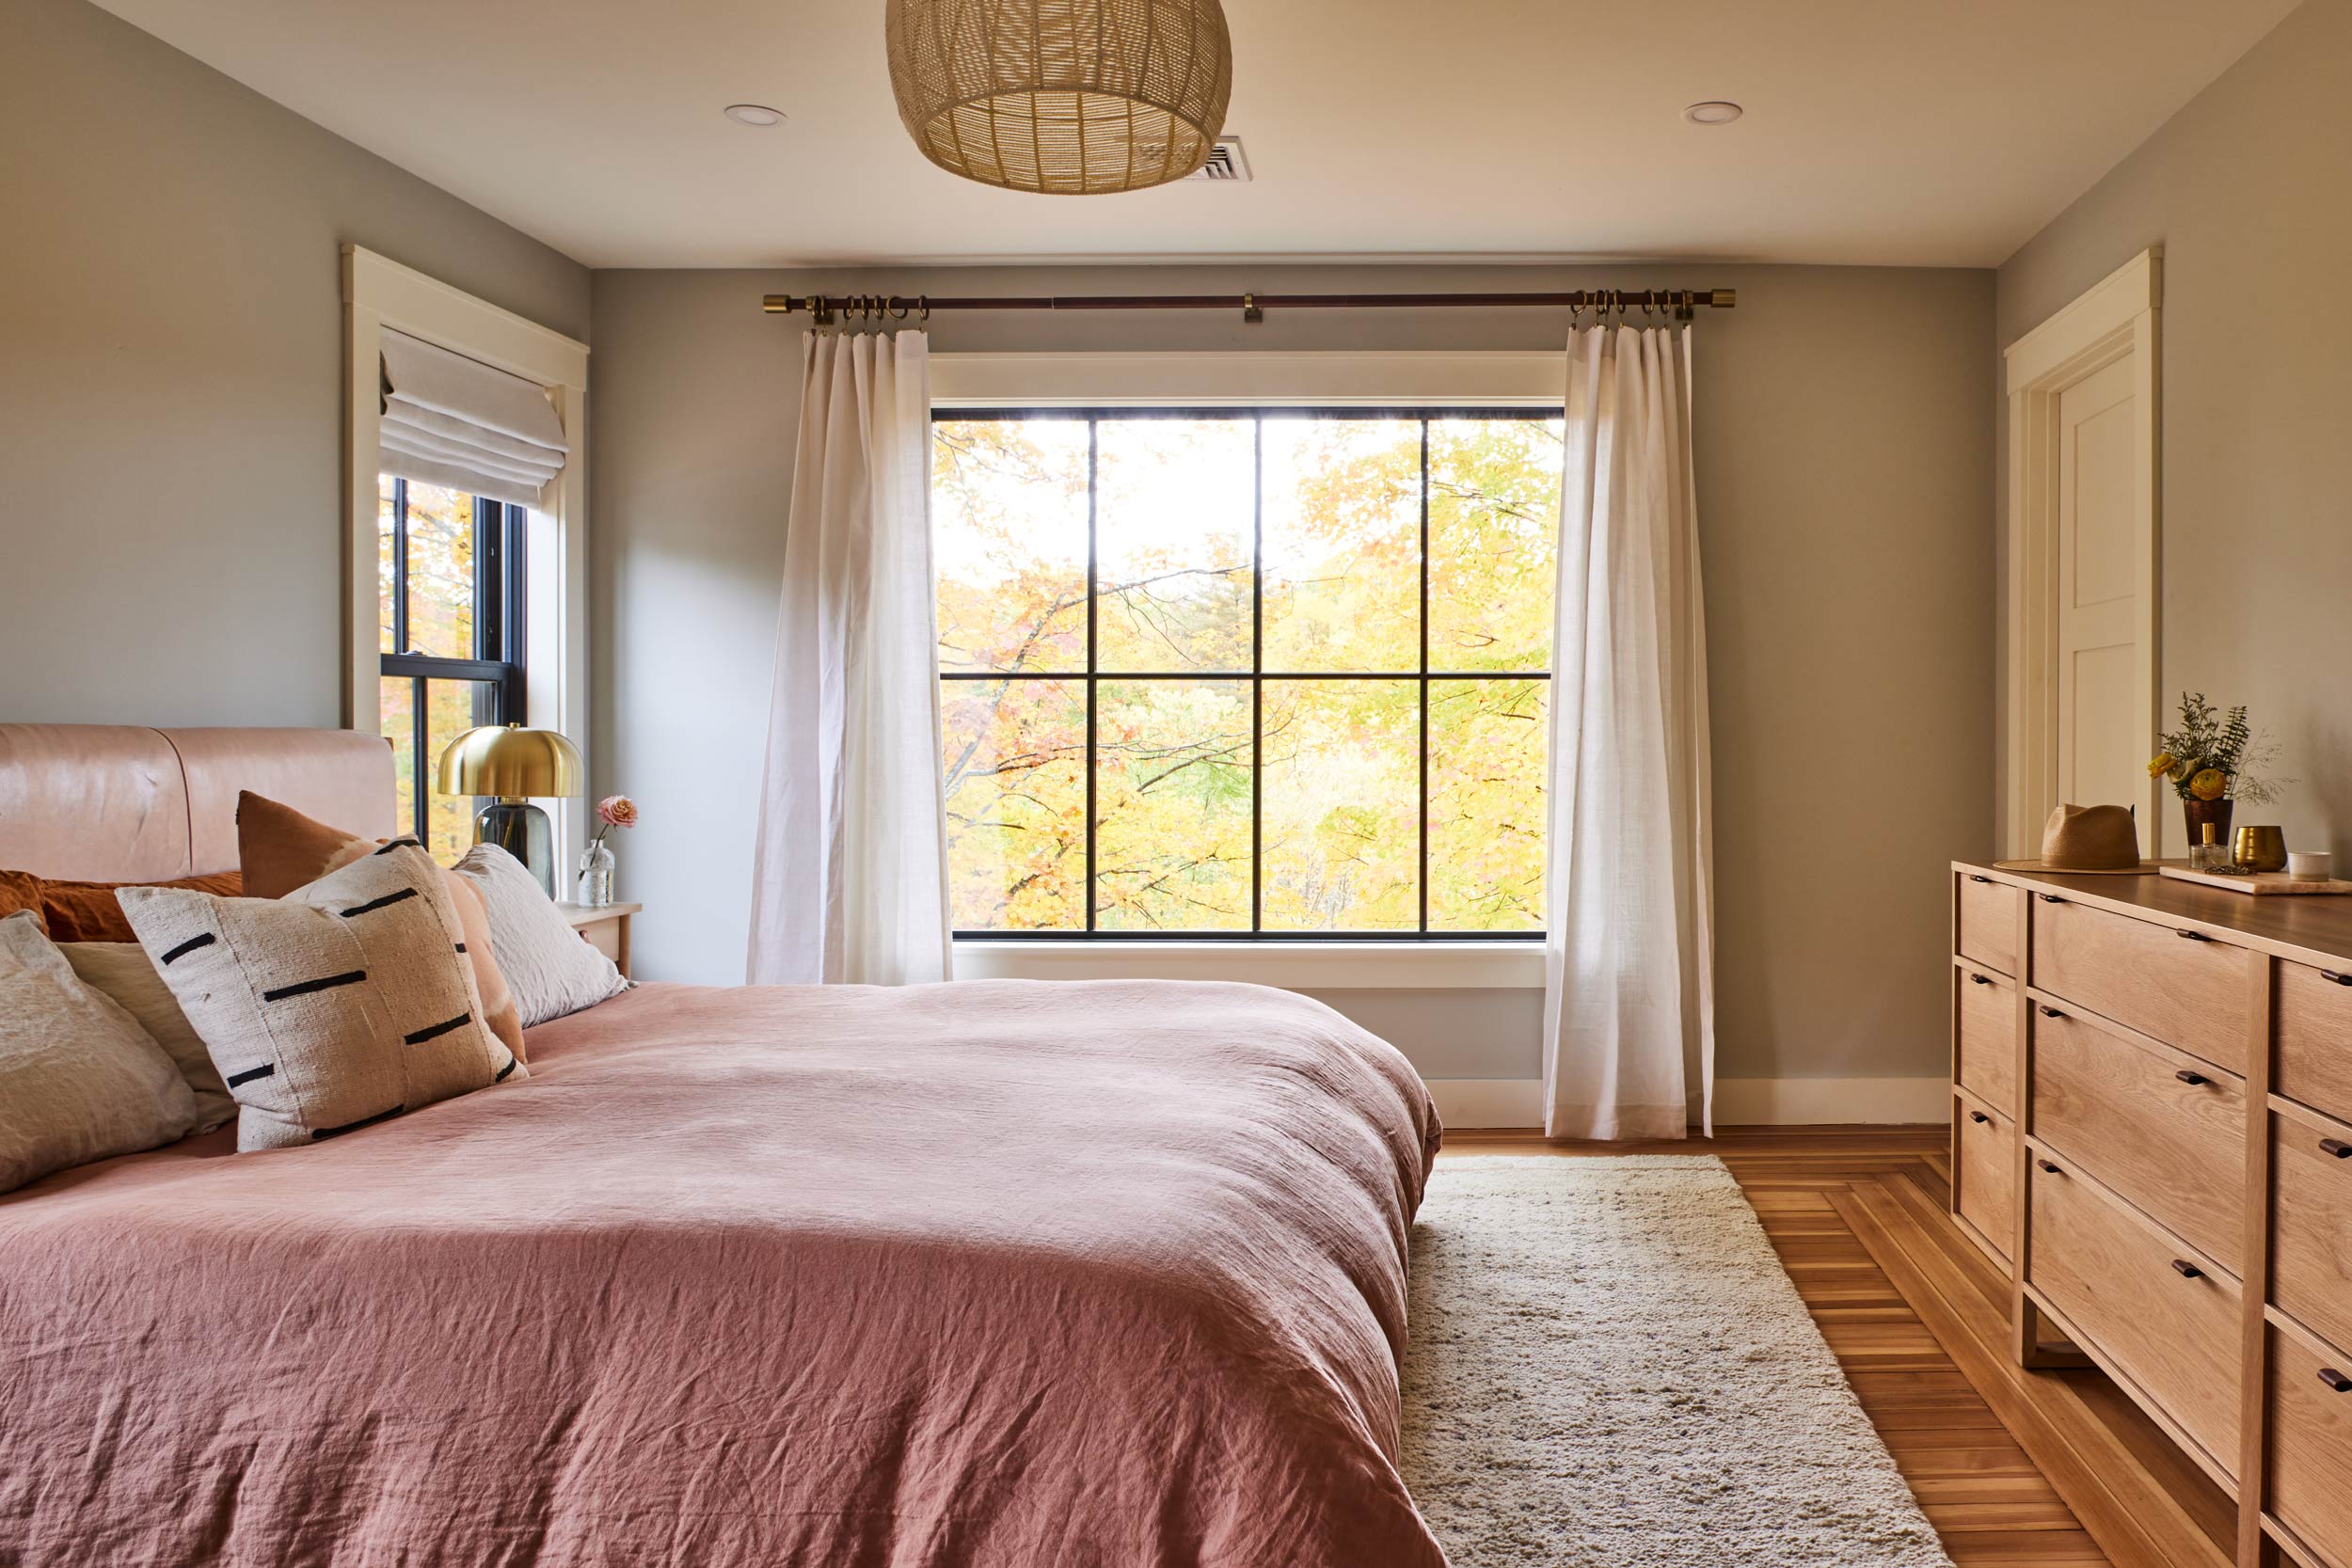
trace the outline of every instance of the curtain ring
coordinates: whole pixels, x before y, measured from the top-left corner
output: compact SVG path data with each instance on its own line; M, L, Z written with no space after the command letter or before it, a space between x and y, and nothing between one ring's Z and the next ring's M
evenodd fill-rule
M930 311L927 295L918 295L916 303L918 315L917 319L926 323L930 319Z

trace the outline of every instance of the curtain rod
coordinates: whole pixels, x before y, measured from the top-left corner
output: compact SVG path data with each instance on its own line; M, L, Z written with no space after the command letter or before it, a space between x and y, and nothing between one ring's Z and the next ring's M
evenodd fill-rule
M1208 309L1239 310L1246 322L1259 322L1267 309L1447 309L1548 308L1572 310L1665 312L1687 322L1700 307L1727 310L1736 307L1736 289L1703 290L1597 290L1557 293L1313 293L1298 294L1013 296L947 297L883 295L763 295L763 311L772 314L810 313L816 325L829 325L844 316L861 321L923 319L935 310L1134 310Z

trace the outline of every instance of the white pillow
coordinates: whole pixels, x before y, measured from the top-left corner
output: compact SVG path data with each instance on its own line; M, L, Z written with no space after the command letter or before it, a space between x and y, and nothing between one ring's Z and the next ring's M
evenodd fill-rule
M199 1037L144 949L135 942L74 942L56 944L80 979L119 1005L170 1057L194 1094L199 1112L198 1132L208 1132L227 1124L236 1114L236 1105Z
M440 868L412 838L398 840L278 899L234 898L167 887L122 888L117 897L137 936L199 1036L239 1106L238 1148L251 1150L310 1143L528 1073L485 1023L461 924Z
M28 911L0 919L0 1192L11 1190L59 1169L163 1146L186 1136L199 1120L195 1097L169 1057L125 1009L80 979Z
M452 868L478 890L487 910L493 946L526 1028L581 1010L629 989L612 960L589 944L557 910L530 870L503 848L477 843Z

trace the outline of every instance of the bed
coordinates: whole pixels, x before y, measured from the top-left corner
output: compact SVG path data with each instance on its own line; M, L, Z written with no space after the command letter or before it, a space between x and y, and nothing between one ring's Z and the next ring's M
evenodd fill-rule
M530 1032L532 1076L311 1148L232 1156L228 1132L61 1173L0 1200L0 1560L44 1564L758 1565L1192 1565L1384 1568L1443 1563L1395 1469L1406 1231L1440 1133L1427 1093L1395 1051L1310 999L1238 984L977 982L906 989L645 987ZM205 869L214 786L174 759L218 754L231 777L241 740L166 741L144 808L99 814L117 847L67 849L55 800L93 788L148 732L44 736L0 725L0 861L50 832L48 876L117 877L137 842L140 878ZM282 796L331 806L326 774L375 763L337 739L267 731Z

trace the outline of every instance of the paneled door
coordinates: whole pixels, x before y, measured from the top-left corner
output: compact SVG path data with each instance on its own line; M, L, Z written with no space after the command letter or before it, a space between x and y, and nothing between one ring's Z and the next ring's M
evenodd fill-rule
M2075 803L2135 803L2148 792L2145 766L2151 748L2143 684L2150 650L2145 649L2137 515L2137 365L2128 355L2058 393L2056 404L2058 473L2057 711L2056 772L2059 799Z
M2159 727L2158 555L2159 413L2157 379L2159 256L2142 253L2007 350L2010 417L2007 742L2004 840L2018 856L2036 853L2042 821L2057 803L2121 803L2137 808L2143 855L2164 852L2158 789L2144 772Z

